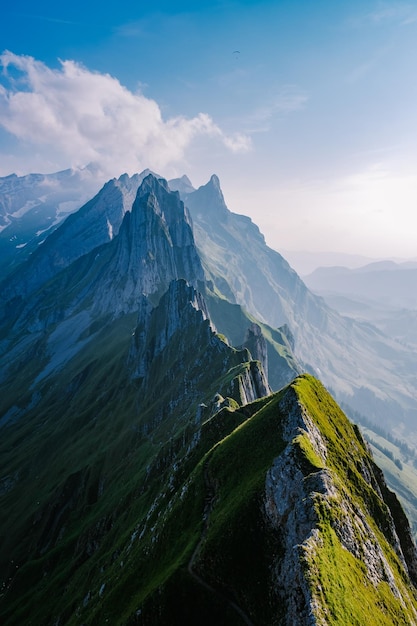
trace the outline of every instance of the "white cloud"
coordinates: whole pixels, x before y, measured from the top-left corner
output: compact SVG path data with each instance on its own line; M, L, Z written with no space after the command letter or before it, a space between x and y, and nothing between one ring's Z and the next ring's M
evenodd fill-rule
M51 160L51 153L60 161L59 165L81 165L92 161L100 164L104 171L115 176L115 170L133 172L149 167L157 171L182 162L187 149L194 140L201 137L219 142L233 152L246 151L251 147L249 138L242 135L227 135L214 122L208 114L200 113L193 118L177 117L164 120L159 105L139 92L133 93L112 76L91 71L76 62L69 60L60 62L60 68L53 69L29 56L19 56L7 51L0 55L0 64L3 70L0 86L0 125L15 137L33 145L44 161Z

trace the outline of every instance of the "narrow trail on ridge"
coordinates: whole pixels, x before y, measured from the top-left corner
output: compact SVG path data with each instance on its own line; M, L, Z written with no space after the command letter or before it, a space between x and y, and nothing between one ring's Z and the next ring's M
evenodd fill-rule
M229 605L233 610L237 612L244 622L249 626L255 626L249 617L237 603L222 592L216 589L203 579L199 574L194 571L194 564L204 541L207 535L210 515L213 509L215 498L215 490L209 479L207 467L208 461L206 461L204 465L205 506L204 507L203 519L204 523L200 538L189 561L187 569L192 578L207 590L219 597Z

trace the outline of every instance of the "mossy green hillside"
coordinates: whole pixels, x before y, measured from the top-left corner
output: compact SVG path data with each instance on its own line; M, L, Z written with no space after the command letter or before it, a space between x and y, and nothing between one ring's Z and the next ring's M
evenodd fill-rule
M337 625L362 626L366 624L374 626L408 625L415 624L417 603L412 591L410 592L404 584L400 586L402 592L406 594L408 605L394 595L387 582L381 581L376 588L370 581L366 566L341 545L340 541L330 523L321 521L319 525L320 533L320 544L311 551L305 548L305 572L316 602L318 623Z
M302 369L293 354L291 342L287 336L288 332L287 328L274 329L256 319L246 311L238 304L233 304L224 297L207 289L206 294L206 299L211 318L219 332L223 333L228 339L231 345L238 346L243 344L247 330L252 323L258 324L266 341L267 347L268 369L268 380L273 390L277 391L287 384L301 373Z
M144 573L147 588L156 586L169 577L181 556L181 543L168 535L176 555L166 548L152 559L147 556L153 541L151 529L177 489L182 489L182 479L199 460L183 465L198 441L195 436L201 425L196 419L200 403L206 403L208 412L213 396L220 391L226 396L229 388L240 388L232 382L248 372L247 353L230 348L210 332L206 322L195 335L190 329L178 329L151 368L152 384L145 389L132 379L127 365L134 319L126 317L104 325L83 349L59 371L42 383L37 405L30 408L22 401L26 416L4 432L1 443L2 509L8 515L1 521L3 573L2 614L7 623L24 623L31 614L35 623L43 623L60 614L77 622L80 608L86 606L86 617L94 612L88 594L94 594L100 605L106 605L102 584L109 592L141 597L141 585L133 582L139 575L137 567ZM212 445L217 431L222 437L248 416L236 414L230 423L212 429L212 421L200 430L210 433L207 445L200 443L201 454ZM192 529L184 534L183 552L187 555L201 521L201 509L196 517L181 506L177 520L183 512ZM139 565L125 568L118 556L126 551L132 536L139 535L145 527L140 554L131 549L129 559ZM120 601L108 602L123 616L129 613L130 603L120 613ZM6 390L11 396L18 397L18 386ZM198 508L198 488L190 504ZM23 384L24 376L13 384ZM56 594L58 587L65 592Z
M271 397L237 408L233 402L211 416L210 400L222 387L225 391L248 367L240 352L217 345L203 377L196 377L195 395L185 393L184 382L196 376L204 360L204 350L193 352L194 362L187 361L185 372L178 357L181 341L196 345L192 335L174 333L155 367L154 387L140 397L137 384L125 375L132 330L118 322L107 328L57 375L36 408L29 410L25 420L16 423L0 450L10 477L16 476L16 483L2 498L2 506L12 517L2 522L2 532L8 535L4 556L9 572L0 602L0 613L5 624L53 624L59 616L62 624L168 624L180 624L203 613L219 624L242 624L241 612L255 624L280 624L286 617L286 604L277 602L271 569L283 550L279 529L272 529L264 515L265 479L270 467L286 446L281 432L287 416L283 410L285 394L295 394L327 443L326 469L330 470L343 498L349 498L353 506L363 507L395 575L396 584L409 602L405 609L384 584L375 589L366 576L363 563L342 548L333 528L340 516L336 502L317 502L317 516L322 545L305 557L306 576L314 590L320 583L320 604L328 624L376 622L382 613L401 625L415 606L407 577L383 530L387 508L362 476L360 468L374 464L364 442L322 386L308 375ZM324 464L303 432L291 441L306 475L322 470ZM195 420L202 399L207 406ZM155 373L169 370L169 377Z
M305 551L306 573L311 585L312 593L318 600L321 618L332 624L407 624L414 623L417 605L415 592L394 547L395 540L392 529L391 512L401 541L401 521L395 508L390 511L387 503L381 499L374 487L379 487L383 492L387 489L382 483L378 485L380 474L368 452L360 433L347 419L330 395L324 391L321 383L309 376L303 376L294 383L294 388L300 401L314 421L324 438L328 454L326 464L331 471L338 490L338 498L323 498L317 493L315 500L320 538L315 549ZM392 592L387 582L372 583L365 563L343 547L335 531L342 523L349 523L355 529L355 520L346 521L346 501L351 511L361 512L375 535L401 594L406 600L406 604ZM357 526L357 545L359 549L364 539ZM365 479L363 475L372 476L375 483L373 488Z
M271 576L273 565L283 554L281 531L267 524L263 512L263 503L266 473L285 446L282 436L282 428L287 416L282 411L282 398L294 391L316 426L323 430L327 448L326 464L317 454L307 435L302 433L294 438L291 444L297 452L300 467L307 477L326 467L333 478L339 496L330 498L312 495L315 505L320 540L311 550L306 543L303 560L306 578L318 603L317 616L328 624L369 624L412 623L416 602L412 585L390 541L393 537L387 530L385 536L381 529L389 516L387 506L369 485L362 494L365 482L358 468L374 465L360 433L347 419L320 383L310 376L298 378L294 385L261 404L256 412L217 442L204 458L204 489L211 496L206 534L198 552L194 567L203 580L213 588L217 594L236 603L254 624L286 623L286 603L277 601ZM343 546L335 531L344 522L339 506L348 501L350 512L360 509L377 537L403 599L398 599L386 583L373 584L364 561L354 556ZM365 538L357 533L358 551Z

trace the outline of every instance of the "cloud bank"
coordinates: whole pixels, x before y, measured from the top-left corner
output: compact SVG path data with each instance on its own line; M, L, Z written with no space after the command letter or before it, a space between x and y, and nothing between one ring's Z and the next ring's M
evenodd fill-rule
M41 156L49 158L52 153L65 166L78 166L93 162L99 164L104 172L114 175L115 169L132 173L148 167L157 171L182 162L191 143L202 138L209 142L216 141L232 152L242 152L250 149L250 139L243 135L226 135L207 113L200 113L193 118L175 117L164 120L159 105L139 92L133 93L112 76L92 71L72 60L60 61L60 68L53 69L29 56L20 56L7 51L0 55L2 73L0 80L0 126L17 139L33 145Z

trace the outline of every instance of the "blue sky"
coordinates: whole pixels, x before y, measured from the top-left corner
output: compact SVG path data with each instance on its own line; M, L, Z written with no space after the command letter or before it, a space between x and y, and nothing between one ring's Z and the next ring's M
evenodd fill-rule
M417 3L410 2L350 1L254 1L80 3L24 2L17 0L3 8L0 26L1 57L0 90L0 175L36 171L47 172L97 161L106 178L150 167L167 178L187 173L195 186L205 183L213 172L219 175L229 209L252 216L271 246L279 250L331 250L377 257L417 257L415 209L417 205Z

